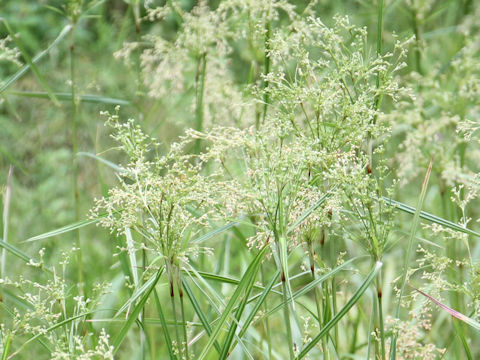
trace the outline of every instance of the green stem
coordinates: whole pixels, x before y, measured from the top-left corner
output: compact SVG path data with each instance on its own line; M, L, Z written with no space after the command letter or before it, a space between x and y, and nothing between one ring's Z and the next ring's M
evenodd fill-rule
M185 353L186 359L189 359L188 345L187 328L185 313L184 304L184 298L182 289L179 286L180 298L181 311L183 330L183 334L185 345Z
M291 360L295 359L292 333L290 321L290 313L288 301L289 300L287 287L285 275L282 270L282 281L283 303L284 317L286 328L289 351L290 360Z
M4 360L8 359L8 354L10 347L12 339L11 334L7 335L7 339L5 343L2 356L2 360Z
M377 54L377 58L381 56L382 52L383 15L384 4L384 0L379 0L378 6L377 29L377 47L376 52ZM369 131L367 138L367 150L369 161L369 168L371 172L373 161L373 140ZM375 112L380 108L383 97L377 93L375 100ZM377 72L376 81L376 88L378 92L381 84L380 74L381 73ZM377 120L377 116L376 114L371 122L375 125Z
M264 54L264 75L265 77L263 83L263 87L264 93L263 98L263 102L262 125L265 121L267 111L269 99L269 95L267 91L269 84L267 77L270 72L270 57L269 55L270 47L271 27L270 14L268 11L265 28L266 32L265 34L264 49L265 47ZM257 126L258 129L258 123Z
M314 289L314 295L316 306L318 321L319 325L319 329L322 329L324 324L324 319L322 307L322 297L320 292L317 286ZM310 250L309 248L310 258L310 266L312 281L316 280L314 255L313 244L310 244ZM323 337L321 341L322 351L324 355L324 359L328 359L328 347L326 337Z
M377 293L378 311L379 329L380 331L381 359L384 360L386 359L385 340L384 321L383 313L382 298L382 281L381 277L382 271L380 270L376 280L377 284Z
M175 333L177 343L177 347L180 353L181 353L181 345L179 333L176 309L174 297L174 287L173 282L174 281L170 280L170 296L172 309L174 321Z
M203 107L203 103L205 84L205 79L207 59L205 52L199 56L197 64L196 81L196 114L195 129L198 131L202 131L203 125L203 120L204 114ZM195 152L199 154L201 147L201 140L197 139L195 146Z
M72 127L72 155L73 177L74 206L75 222L78 222L80 218L79 195L78 180L78 169L77 154L78 150L77 135L78 120L77 116L78 112L78 104L76 92L75 60L75 44L74 40L75 32L75 24L73 22L70 33L70 69L71 85ZM81 294L84 294L85 288L83 282L83 265L81 245L80 235L80 231L78 228L75 232L77 255L77 272L79 289Z
M421 36L419 26L417 19L417 15L416 11L412 7L412 24L413 30L415 37L415 59L416 69L419 74L423 75L423 71L421 65L421 53L420 48Z
M268 351L268 359L272 359L272 350L271 337L271 333L268 318L266 315L264 318L264 325L266 336L267 345ZM263 305L264 311L267 315L268 311L267 299L266 298ZM261 269L262 282L264 282L265 275L263 265Z

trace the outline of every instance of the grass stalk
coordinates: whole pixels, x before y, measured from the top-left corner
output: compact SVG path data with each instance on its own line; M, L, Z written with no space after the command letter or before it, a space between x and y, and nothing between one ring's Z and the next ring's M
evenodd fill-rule
M185 353L186 359L189 359L188 343L187 328L186 318L185 314L184 299L182 287L180 280L179 278L178 281L178 289L180 301L181 313L182 320L183 336L185 344Z
M264 70L263 91L264 89L263 101L262 124L264 124L267 113L269 99L269 95L266 90L269 85L267 77L270 72L270 55L269 57L270 47L271 27L270 12L268 12L265 27L264 55ZM258 123L257 126L258 129Z
M205 80L207 60L207 53L203 53L198 57L197 64L196 76L195 80L196 86L195 85L196 93L195 118L195 129L198 131L202 131L203 127L204 114L203 103L205 87ZM195 143L195 153L199 153L201 148L201 140L197 139Z
M175 300L174 289L174 285L172 280L171 279L169 283L170 293L170 297L172 310L174 322L175 332L175 336L177 344L178 349L181 354L181 345L179 331L178 326L178 322L176 309Z
M263 321L265 334L266 334L266 338L268 353L268 359L272 359L272 346L271 331L268 319L268 317L264 317ZM263 304L263 309L266 315L267 312L268 314L268 306L266 298ZM265 274L264 268L262 265L261 270L262 283L264 282Z
M420 45L421 41L421 37L420 30L417 17L417 13L413 7L411 12L412 20L412 24L413 32L415 36L415 52L414 50L415 57L415 64L417 72L421 75L423 75L423 71L422 66Z
M423 205L425 198L433 163L433 158L429 164L424 180L422 184L420 195L417 203L417 207L414 216L408 241L407 250L404 261L404 266L401 279L400 286L400 292L398 296L398 300L395 312L395 318L399 318L400 314L400 310L401 300L405 291L407 280L408 269L414 246L416 232L419 222L421 209ZM390 358L392 360L396 359L396 348L397 334L393 332L391 341Z
M317 285L314 289L314 297L316 305L317 314L319 327L321 329L324 324L324 319L322 305L322 297ZM310 262L310 266L312 281L315 281L316 277L313 243L309 247ZM326 338L322 338L321 343L322 350L325 359L328 359L328 347L327 343Z
M377 41L376 52L377 58L381 56L382 52L383 23L384 0L379 0L378 4L377 15ZM369 131L367 135L367 150L369 161L369 171L371 171L373 163L373 140ZM382 96L378 93L375 98L375 111L378 111L380 108L382 100ZM376 86L377 92L380 88L381 84L380 74L381 73L377 72L376 81ZM377 114L375 114L371 123L375 124L377 120Z
M78 179L78 172L79 172L77 159L78 147L77 128L78 130L78 104L76 92L76 78L75 69L76 65L75 60L75 31L76 25L73 21L70 31L70 68L71 90L71 107L72 111L71 128L72 134L71 138L72 148L72 159L73 181L74 207L74 221L79 223L80 217L79 194ZM77 259L77 274L79 290L81 294L85 294L85 287L83 283L83 266L82 251L80 235L80 230L76 229L74 233L75 237Z
M11 179L13 171L13 167L10 165L7 177L6 186L3 202L3 213L2 217L3 225L3 241L8 243L8 233L9 213L11 197ZM7 250L3 247L1 257L0 278L3 278L5 276L6 266L6 254Z
M288 343L289 351L289 356L290 360L292 360L295 358L294 351L294 346L291 326L290 319L289 298L287 285L285 275L282 271L281 279L282 277L282 292L284 304L283 306L285 326L286 326L286 334Z
M380 349L381 359L384 360L386 359L385 335L384 322L383 310L382 291L382 271L380 268L376 281L377 288L378 318L379 323L380 343Z

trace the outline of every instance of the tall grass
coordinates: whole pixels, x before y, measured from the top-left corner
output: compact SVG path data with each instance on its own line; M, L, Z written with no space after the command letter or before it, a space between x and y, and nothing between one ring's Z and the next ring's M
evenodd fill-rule
M4 80L0 85L0 193L2 197L0 276L0 348L1 360L22 358L135 359L364 359L475 359L480 353L480 315L478 201L480 187L477 157L480 63L478 18L480 6L473 2L414 2L364 1L360 2L242 1L91 2L78 0L38 7L31 0L5 5L0 36L0 74ZM16 6L27 8L27 23Z

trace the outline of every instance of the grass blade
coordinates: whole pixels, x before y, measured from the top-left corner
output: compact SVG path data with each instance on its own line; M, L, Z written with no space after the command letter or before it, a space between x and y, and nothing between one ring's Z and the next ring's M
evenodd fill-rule
M92 94L83 94L85 95L80 95L76 98L81 102L94 103L104 104L121 105L127 106L131 105L130 101L122 99L112 98L104 96ZM33 98L46 99L51 98L47 92L27 91L10 91L6 94L17 96ZM53 92L56 98L61 101L72 101L72 94L67 92Z
M152 277L144 283L141 287L136 290L133 294L116 313L113 317L116 317L124 311L134 302L143 294L149 289L155 280L155 279L156 278ZM163 272L163 267L162 270Z
M241 329L238 335L239 339L243 336L249 328L250 324L252 323L255 316L266 299L267 296L271 291L276 280L280 275L280 270L278 270L274 275L261 294L258 300L254 306L245 320ZM235 342L231 350L235 349L236 344Z
M253 286L260 263L258 263L256 271L251 273L248 281L246 287L244 296L240 303L235 312L235 320L230 325L226 340L224 342L220 357L221 359L225 359L229 356L230 352L229 350L242 315L248 302L248 299L253 287Z
M49 97L56 106L60 106L58 100L50 87L37 67L27 52L23 45L19 40L16 34L12 30L6 20L0 18L0 19L4 24L9 34L13 40L15 44L19 50L22 56L27 63L38 80L42 86L46 91ZM1 93L3 90L0 91Z
M317 286L346 267L355 261L361 258L367 257L365 256L359 257L351 259L338 266L332 270L311 282L307 285L293 294L291 298L296 299L300 297L313 290ZM269 312L264 315L268 317L275 312L282 308L286 304L282 302L274 307Z
M405 257L403 270L402 275L399 295L395 313L395 318L399 319L400 311L400 305L403 294L404 294L407 277L408 269L408 265L412 254L416 231L419 223L420 214L425 198L433 163L433 158L429 164L422 186L419 199L418 200L417 207L415 211L411 229L408 241L407 250ZM396 348L397 334L393 332L391 341L390 358L392 360L396 359Z
M265 255L267 250L267 246L265 246L259 252L254 259L250 264L232 296L229 301L220 318L217 325L213 331L207 344L203 349L198 359L203 360L207 355L211 347L216 340L219 335L221 330L227 319L231 314L238 299L243 291L246 287L249 280L252 273L254 274L258 271L259 265L261 261Z
M188 283L184 277L182 275L182 285L194 309L194 310L198 316L206 332L209 336L211 335L212 331L211 327L205 315L201 309L200 305L195 296ZM220 355L221 350L219 345L217 341L215 341L214 345Z
M90 219L84 220L74 223L68 225L55 230L50 231L30 238L23 242L31 242L40 240L48 238L69 232L89 225L96 223L108 215L109 214L103 214L98 217L94 219Z
M3 241L7 243L8 241L8 232L9 214L11 195L11 178L13 171L13 167L10 165L9 170L7 177L6 186L4 197L3 216L2 215L3 223ZM7 250L4 248L2 251L1 255L0 274L0 278L3 278L5 274L6 262L6 254Z
M131 232L130 228L125 228L125 233L127 246L127 250L130 262L131 270L135 287L138 287L138 273L137 269L138 269L135 252L134 241Z
M329 330L335 326L340 320L358 301L369 286L375 279L377 274L382 266L382 262L377 262L372 270L362 284L341 310L325 325L317 336L309 343L304 347L296 359L301 359L307 355L308 353L322 338L328 334Z
M480 323L469 317L447 306L429 295L421 290L418 289L410 285L413 289L425 297L438 306L442 309L446 311L452 316L467 324L477 330L480 331Z
M30 338L26 341L13 353L7 358L10 359L14 357L30 343L36 340L45 335L45 334L65 325L68 324L73 321L89 315L94 313L97 311L91 311L80 314L79 314L64 320L46 329L45 332L38 333L38 334Z
M197 244L201 243L235 226L239 225L239 222L234 221L222 226L207 233L191 241L192 243Z
M167 325L161 305L156 291L154 288L153 293L156 307L157 311L163 331L168 351L169 351L170 359L177 359L176 355L175 355L172 347L172 343L169 332L168 331Z
M297 227L315 210L322 204L324 203L326 199L330 196L330 193L326 193L313 205L298 218L287 230L287 235L290 233Z
M34 263L38 263L32 258L11 244L4 241L0 238L0 247L7 250L9 252L15 256L21 259L27 263L33 262ZM43 268L44 269L48 271L50 270Z
M119 172L125 172L125 169L124 169L112 162L96 155L92 153L84 152L78 152L76 155L89 157L98 161L110 167L116 171Z
M163 272L163 268L158 271L156 275L153 279L152 283L139 302L135 307L128 318L127 322L125 323L113 342L112 346L114 347L113 354L117 352L131 326L137 319L151 293L154 289Z
M480 237L480 233L464 227L450 221L429 213L424 211L420 211L419 217L423 219L460 232L475 236ZM416 212L415 208L400 202L387 197L382 197L383 200L385 200L386 204L393 206L398 209L404 212L414 215Z
M35 64L40 60L47 54L49 53L51 49L55 47L70 31L71 26L70 24L65 26L54 41L44 50L38 54L32 59L32 63ZM0 86L0 93L4 92L10 86L17 80L27 72L31 65L26 64L14 74Z

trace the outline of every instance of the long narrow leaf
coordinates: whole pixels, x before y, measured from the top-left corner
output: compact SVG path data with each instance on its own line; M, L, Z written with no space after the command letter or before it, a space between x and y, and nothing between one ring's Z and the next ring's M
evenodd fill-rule
M141 296L148 290L155 281L155 277L152 277L144 283L141 287L136 290L133 294L122 306L116 313L113 317L116 317L124 311L131 305Z
M40 60L47 54L70 32L71 26L69 23L61 31L55 40L44 50L38 54L32 59L32 63L36 64ZM0 93L3 92L17 80L27 72L31 65L26 64L14 74L3 83L0 87Z
M330 196L330 193L326 193L313 205L302 214L287 230L287 234L288 234L301 224L308 216L322 204L324 203L326 199Z
M248 281L246 287L245 293L243 298L240 303L235 312L235 319L230 326L226 339L223 345L220 357L222 359L226 359L229 354L229 350L235 334L237 328L243 313L248 302L248 298L252 290L258 268L257 271L251 273ZM258 263L257 267L260 266Z
M31 242L40 240L48 238L55 236L75 230L92 224L96 223L108 215L109 214L103 214L94 219L89 219L70 224L61 228L44 233L30 238L23 242Z
M78 152L76 155L89 157L98 161L110 167L116 171L119 172L123 172L126 170L124 169L112 162L96 155L91 153L85 152Z
M421 290L418 289L412 286L411 286L414 290L418 292L434 303L441 308L446 311L452 316L467 324L475 329L480 331L480 323L473 319L447 306L442 303Z
M363 294L374 280L377 274L382 266L382 262L377 262L372 270L364 281L354 294L340 311L325 325L317 336L309 343L304 347L300 353L296 358L297 360L301 359L307 355L310 350L314 348L317 343L340 321L342 317L346 315L351 308L357 303Z
M254 318L265 301L267 296L271 291L276 280L280 275L280 270L277 270L271 279L269 283L265 287L258 300L253 307L245 320L241 329L238 334L239 339L243 337L243 336L249 328L250 324L252 323ZM233 344L231 352L235 347L236 343Z
M332 270L310 282L310 283L294 293L292 297L294 300L300 297L313 290L317 286L326 280L340 271L344 269L349 265L355 261L359 260L361 258L365 258L366 256L361 257L353 258L341 264ZM269 316L283 307L285 303L282 302L270 310L264 316ZM287 300L291 302L291 299Z
M159 270L154 278L154 280L148 290L143 296L139 302L131 313L127 321L119 332L114 340L112 345L114 348L113 352L116 353L118 350L129 330L132 324L137 320L138 316L142 310L151 293L154 289L163 272L163 268Z
M42 74L37 67L27 52L23 45L17 37L17 35L13 32L8 23L5 19L0 19L4 24L9 34L15 43L21 54L24 59L30 67L32 71L42 86L46 91L49 97L56 106L61 106L53 91L44 78Z
M400 308L401 300L405 290L406 283L409 264L410 259L413 251L414 245L415 236L419 222L420 215L423 205L425 198L433 163L433 158L429 164L422 186L420 193L411 228L407 246L407 250L405 255L404 266L401 279L400 292L397 303L395 313L395 318L399 319L400 313ZM396 360L396 349L397 333L393 332L391 341L390 360Z
M26 254L14 246L0 239L0 247L1 247L17 257L23 260L28 263L29 262L34 260Z
M255 258L250 264L231 298L230 299L219 320L216 326L211 335L207 344L203 349L198 359L203 360L207 355L211 347L216 340L220 333L227 319L231 314L238 299L243 291L246 287L249 280L252 272L258 271L258 265L265 255L267 249L266 245L262 250L261 249Z
M38 339L48 333L73 321L89 315L95 313L95 311L89 311L72 317L64 320L46 329L45 332L38 333L38 334L30 338L26 341L13 353L7 358L10 359L14 357L30 343Z
M480 237L480 233L459 225L450 221L429 213L424 211L420 211L419 217L425 220L438 224L456 231ZM387 204L393 206L398 209L404 212L414 215L416 211L415 208L400 202L387 197L382 197L382 199L386 201Z
M167 325L161 305L160 301L157 294L156 290L154 288L153 292L156 306L157 312L159 316L166 343L168 351L169 351L170 359L177 359L176 355L174 353L170 336L167 326Z
M211 231L191 241L193 243L198 244L203 242L227 230L238 225L240 223L238 222L231 222Z
M123 105L127 106L131 104L128 100L107 97L105 96L90 94L85 94L77 96L80 102L94 103L107 104L119 105ZM44 99L48 99L50 95L46 92L26 91L10 91L6 93L10 95L25 97ZM53 92L56 98L61 101L72 101L72 94L64 92Z
M182 285L192 305L202 324L206 332L209 336L211 335L212 331L211 327L205 315L201 309L200 305L195 296L188 283L184 277L182 275ZM214 345L220 355L221 350L219 345L217 341L215 341Z

